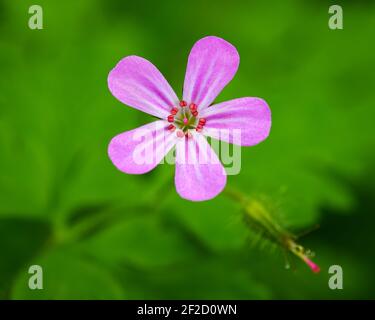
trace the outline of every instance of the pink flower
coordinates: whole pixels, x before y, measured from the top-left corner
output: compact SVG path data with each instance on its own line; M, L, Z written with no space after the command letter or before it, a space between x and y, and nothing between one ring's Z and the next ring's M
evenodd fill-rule
M129 174L143 174L155 168L172 148L176 146L176 160L175 183L178 194L183 198L194 201L201 201L213 198L222 191L226 183L226 174L223 166L205 138L207 136L244 146L254 146L268 137L271 125L271 114L267 103L259 98L248 97L231 100L210 106L214 100L226 85L232 80L239 66L239 55L235 47L221 38L210 36L196 42L189 55L183 90L183 97L180 101L174 91L156 67L146 59L136 56L129 56L122 59L108 75L108 85L111 92L122 103L159 118L159 120L115 136L109 144L108 153L111 160L118 169ZM152 145L156 153L144 163L138 163L134 158L134 153L140 142L134 137L147 130L151 133L148 143ZM240 134L240 143L236 140L233 133L235 128ZM219 135L221 130L227 130L229 134Z

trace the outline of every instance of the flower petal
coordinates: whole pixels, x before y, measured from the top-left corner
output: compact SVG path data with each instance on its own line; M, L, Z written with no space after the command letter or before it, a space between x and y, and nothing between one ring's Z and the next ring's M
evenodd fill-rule
M247 97L228 101L214 105L202 111L200 116L207 120L202 133L208 136L231 143L244 146L251 146L259 143L268 137L271 126L271 111L267 104L263 99Z
M184 138L178 141L176 145L176 166L175 179L176 189L179 195L183 198L194 201L202 201L212 199L222 191L226 184L226 173L216 154L208 143L205 137L200 134L195 134L190 138Z
M122 133L114 137L111 141L108 148L108 153L109 157L113 163L119 170L129 174L142 174L150 171L155 168L176 143L176 135L167 130L168 122L159 120L148 124L133 130Z
M194 102L200 111L210 105L222 90L233 78L239 66L239 55L235 47L223 39L212 36L201 39L195 43L189 55L183 93L183 99L188 102Z
M166 118L173 106L177 105L179 101L173 90L158 69L146 59L136 56L129 56L122 59L109 74L108 79L108 85L111 92L118 100L125 104L149 114L161 118Z

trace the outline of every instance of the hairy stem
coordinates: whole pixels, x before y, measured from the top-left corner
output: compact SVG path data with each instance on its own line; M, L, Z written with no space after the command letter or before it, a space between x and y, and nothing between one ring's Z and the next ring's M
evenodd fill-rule
M256 232L268 240L282 248L286 252L290 252L305 262L310 268L315 273L320 271L319 267L309 259L308 250L307 250L297 243L297 237L281 226L275 217L260 200L254 198L250 198L241 192L233 188L228 187L224 190L224 194L228 196L232 200L240 204L244 216L244 220L249 229Z

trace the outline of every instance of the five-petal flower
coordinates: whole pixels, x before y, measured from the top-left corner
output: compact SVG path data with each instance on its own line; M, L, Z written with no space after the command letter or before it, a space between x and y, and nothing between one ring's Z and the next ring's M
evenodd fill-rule
M148 172L157 166L169 151L176 146L176 166L175 179L176 189L180 196L188 200L199 201L211 199L222 191L226 183L226 173L216 154L209 145L205 136L224 140L230 143L237 143L232 134L234 128L240 132L240 146L252 146L262 141L268 136L271 125L271 114L267 103L260 98L246 97L211 105L216 97L233 78L239 66L239 56L235 47L221 38L210 36L196 42L189 55L183 90L183 97L180 101L175 93L158 69L150 62L138 56L129 56L122 59L108 75L108 85L112 94L123 103L161 119L136 129L122 133L114 137L110 143L108 150L109 157L117 168L125 173L140 174ZM155 151L150 160L139 164L134 157L134 152L140 142L133 137L143 131L151 132L149 142ZM227 130L228 134L221 136L220 130Z

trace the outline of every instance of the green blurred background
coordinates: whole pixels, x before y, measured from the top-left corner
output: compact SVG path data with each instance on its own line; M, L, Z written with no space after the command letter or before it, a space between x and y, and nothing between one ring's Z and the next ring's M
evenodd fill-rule
M0 8L0 299L201 299L344 299L374 298L375 282L374 200L375 196L374 164L375 68L374 42L375 8L373 1L189 1L128 1L112 0L47 1L1 0ZM267 100L272 110L273 124L270 136L264 143L252 148L242 148L242 169L240 175L228 177L228 184L251 197L260 197L288 229L299 234L318 224L320 228L301 238L300 243L316 252L315 260L322 268L321 274L314 274L301 262L293 259L293 268L286 270L282 250L264 244L252 245L252 230L247 229L241 218L241 208L223 195L205 203L192 203L179 198L174 189L172 166L164 165L143 176L126 175L116 170L107 156L107 144L114 135L150 121L151 117L123 105L111 96L106 84L108 72L124 56L135 54L150 60L160 69L177 93L181 92L188 53L194 42L207 35L219 35L236 46L241 56L240 68L235 78L216 100L220 101L243 96L258 96ZM328 9L331 4L341 4L344 12L344 30L328 29ZM28 29L28 7L33 4L40 4L44 11L44 30ZM44 273L44 290L28 289L28 267L33 264L42 265ZM335 264L342 265L344 272L344 290L330 290L328 268Z

